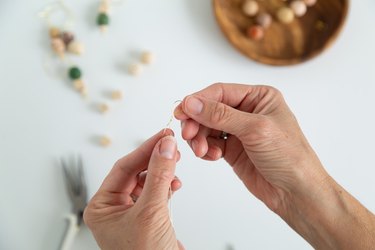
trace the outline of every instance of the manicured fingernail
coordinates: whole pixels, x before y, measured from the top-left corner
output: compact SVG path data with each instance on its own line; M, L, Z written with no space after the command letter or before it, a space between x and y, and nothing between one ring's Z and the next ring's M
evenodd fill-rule
M174 159L176 152L176 141L174 137L172 136L167 136L162 139L161 144L159 149L160 155L166 159L170 159L168 160Z
M198 99L192 96L191 96L187 98L186 102L186 106L189 112L194 115L197 115L201 113L203 108L203 103Z

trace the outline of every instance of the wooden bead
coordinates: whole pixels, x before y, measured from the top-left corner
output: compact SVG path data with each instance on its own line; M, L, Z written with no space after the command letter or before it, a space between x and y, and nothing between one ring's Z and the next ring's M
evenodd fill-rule
M51 41L51 45L53 50L59 57L63 58L65 53L66 47L62 39L60 38L53 38Z
M307 7L303 0L297 0L292 2L291 1L290 7L293 11L296 17L301 17L305 15L307 11Z
M256 18L256 22L261 26L264 28L269 28L272 23L272 16L270 14L266 13L260 13Z
M254 25L250 27L249 27L247 31L247 36L253 40L258 41L262 39L263 39L264 35L264 29L259 25Z
M142 67L141 65L137 63L134 63L129 65L128 70L129 74L134 75L132 76L136 76L139 75L142 71Z
M121 100L123 97L123 95L121 91L119 90L115 90L117 91L113 91L111 94L112 99L115 100Z
M304 3L309 7L310 7L316 4L317 0L304 0Z
M99 7L98 12L101 13L109 14L111 10L111 8L109 2L105 1L104 1L100 3Z
M257 14L259 10L259 6L257 2L253 0L246 0L243 5L242 8L243 11L245 15L252 17L256 15Z
M54 27L53 27L49 29L49 34L50 38L56 38L60 37L60 30L58 28Z
M61 38L66 46L67 46L74 40L74 36L73 33L69 32L64 32L61 34Z
M142 53L141 58L142 63L146 64L150 64L154 62L155 57L153 53L148 51L146 51Z
M292 22L294 19L294 14L293 10L287 7L281 7L277 12L277 16L280 22L287 24Z
M101 103L103 104L100 104L98 108L101 113L103 113L103 114L108 112L109 110L109 106L105 103Z
M80 55L84 53L85 49L83 44L79 42L74 41L70 43L69 42L68 48L67 48L69 52L77 55Z
M100 145L104 147L107 147L111 145L112 143L111 139L107 136L102 136L99 141Z
M86 88L85 83L80 79L76 80L74 80L73 83L74 88L78 91L81 91Z

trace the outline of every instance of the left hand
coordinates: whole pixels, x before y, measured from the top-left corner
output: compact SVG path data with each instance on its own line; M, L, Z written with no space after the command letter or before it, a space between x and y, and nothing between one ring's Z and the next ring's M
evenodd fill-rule
M164 135L163 130L155 135L130 154L118 160L98 191L89 203L84 213L84 221L92 232L101 249L130 249L134 250L161 249L184 249L177 240L169 217L168 198L171 188L173 192L181 188L181 182L174 176L176 163L180 157L172 130L166 130Z

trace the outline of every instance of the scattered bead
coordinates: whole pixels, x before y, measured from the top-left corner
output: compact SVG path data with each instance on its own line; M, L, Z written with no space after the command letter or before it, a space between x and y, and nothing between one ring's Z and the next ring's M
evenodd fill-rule
M78 80L74 80L73 83L74 88L80 93L81 93L81 95L85 97L86 96L87 96L88 91L86 86L84 82L80 79L76 79Z
M66 46L67 46L74 40L74 36L73 33L69 32L64 32L61 34L61 38Z
M53 38L51 41L51 45L53 50L59 57L63 58L65 53L66 47L62 39L60 38Z
M112 99L115 100L121 100L123 97L123 95L121 91L119 90L115 90L117 91L113 91L111 94Z
M71 67L69 70L68 75L69 73L69 78L73 80L77 80L81 78L82 74L81 70L77 67L73 66L75 67Z
M60 35L60 31L59 29L55 27L51 27L49 30L50 39L51 38L58 38Z
M69 42L68 48L67 48L69 52L77 55L80 55L84 53L85 49L83 44L79 42L74 41L70 43Z
M281 7L277 12L277 16L280 22L287 24L292 22L294 19L294 14L293 10L287 7Z
M291 1L290 7L293 11L296 17L301 17L305 15L307 11L307 7L303 0L297 0L292 2Z
M252 17L256 15L257 14L259 10L259 6L257 2L253 0L249 0L245 1L242 7L243 12L248 16Z
M259 25L255 25L248 28L247 33L248 37L252 39L253 40L258 41L262 39L263 39L264 35L264 29Z
M155 57L153 53L148 51L146 51L142 53L141 57L141 61L146 64L150 64L154 62Z
M102 136L99 141L100 145L104 147L106 147L110 146L112 142L110 138L107 136Z
M98 18L97 17L96 21L99 26L108 26L109 22L109 16L105 13L99 13Z
M262 13L260 14L256 17L256 21L258 24L264 28L269 28L272 23L272 16L270 14L266 13Z
M105 1L102 1L99 7L98 12L101 13L109 14L111 10L109 2Z
M304 3L309 7L310 7L316 4L317 0L304 0Z
M137 63L132 63L134 64L130 64L128 68L128 71L130 74L135 76L140 74L142 71L142 67L141 65Z
M109 110L109 106L107 104L103 103L98 106L100 107L98 107L100 112L103 113L103 114L108 112Z

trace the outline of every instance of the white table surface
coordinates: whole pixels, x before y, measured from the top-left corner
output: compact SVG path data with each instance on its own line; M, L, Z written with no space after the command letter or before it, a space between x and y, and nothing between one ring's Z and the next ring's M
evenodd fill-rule
M375 212L375 167L374 162L375 142L375 45L375 0L352 1L349 18L343 32L333 47L314 60L298 66L277 68L261 65L248 60L229 45L216 24L211 7L211 0L127 0L125 4L114 9L108 33L102 36L94 23L98 1L65 1L75 12L75 31L78 39L86 44L87 52L84 56L72 59L82 68L91 92L90 99L84 102L68 85L68 81L56 75L48 75L44 67L49 50L46 29L35 14L49 1L0 0L0 244L0 249L8 250L19 249L57 249L66 225L63 215L70 211L70 203L66 194L58 158L80 153L84 159L90 197L94 194L115 160L132 150L140 142L165 126L169 118L174 101L215 82L268 83L280 89L298 118L304 131L332 176L371 210ZM178 237L188 249L225 250L229 244L237 250L250 249L312 249L305 241L249 193L224 162L209 163L195 158L185 143L178 137L182 158L177 171L184 184L183 189L176 194L173 201L173 217ZM136 54L147 48L158 56L155 64L145 67L143 74L137 78L127 75L124 64L137 60ZM105 93L116 88L124 91L124 99L117 103L109 100L113 110L105 116L94 111L93 104L107 100ZM88 230L84 228L76 239L73 249L97 249L96 244ZM95 137L108 133L113 139L113 145L106 149L95 144ZM172 126L179 135L180 129L175 121Z

